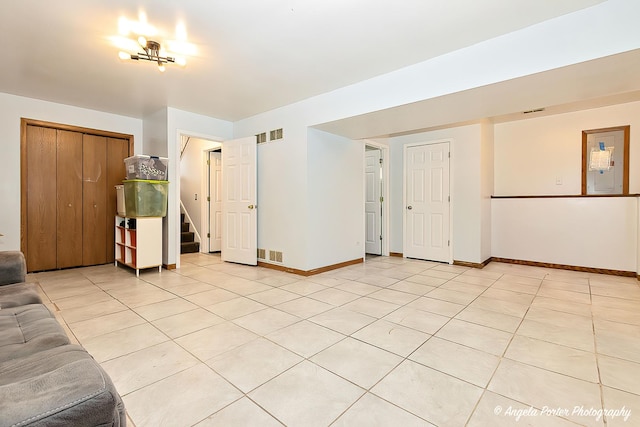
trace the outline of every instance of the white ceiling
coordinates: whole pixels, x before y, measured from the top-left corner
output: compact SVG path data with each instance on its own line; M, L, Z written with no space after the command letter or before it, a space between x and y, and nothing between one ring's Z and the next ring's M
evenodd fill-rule
M138 0L68 0L53 2L38 0L5 0L0 3L0 35L4 59L0 71L0 91L139 118L167 106L232 121L244 118L379 75L555 17L597 4L604 0L267 0ZM118 49L111 44L109 37L117 34L119 16L137 20L139 10L145 11L149 21L171 39L177 22L185 22L189 41L197 45L198 55L189 58L185 69L170 64L163 75L151 64L117 59ZM386 130L377 130L367 136L390 133ZM476 113L460 116L467 120ZM504 115L516 110L497 112Z

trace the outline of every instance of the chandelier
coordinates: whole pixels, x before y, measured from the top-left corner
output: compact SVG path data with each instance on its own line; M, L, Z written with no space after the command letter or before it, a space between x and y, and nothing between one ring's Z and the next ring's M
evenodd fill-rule
M170 63L177 63L180 65L185 65L186 61L182 58L176 59L175 57L167 56L161 56L161 44L152 40L148 40L142 36L138 38L138 42L144 51L132 54L122 51L119 52L120 59L127 60L127 59L136 60L145 60L157 63L159 71L164 72L165 70L165 64Z
M196 55L196 46L186 41L186 30L183 23L179 23L176 27L175 37L171 38L162 37L164 33L148 23L145 14L141 12L138 20L129 20L124 17L119 18L119 35L110 37L112 43L121 49L118 55L121 60L147 61L156 63L160 72L165 72L165 65L170 63L185 66L187 61L183 55ZM171 51L169 55L159 40Z

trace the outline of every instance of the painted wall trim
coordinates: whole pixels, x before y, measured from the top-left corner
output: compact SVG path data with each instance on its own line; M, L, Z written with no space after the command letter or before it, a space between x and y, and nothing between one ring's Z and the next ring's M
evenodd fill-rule
M364 259L362 258L359 258L352 260L330 265L310 270L302 270L269 263L260 261L258 261L258 266L299 275L307 277L329 271L356 264L363 263Z
M640 281L640 276L637 276L637 272L588 267L549 263L533 261L521 260L504 258L492 257L491 261L513 264L558 269L575 271L619 276L628 277L637 277Z
M471 262L454 260L453 265L468 267L480 269L484 268L487 265L494 259L492 258L488 258L488 259L484 261L481 263L475 263Z
M492 195L491 198L494 199L531 199L554 198L615 198L636 197L640 197L640 194L593 194L591 195L534 195L512 196L500 196Z

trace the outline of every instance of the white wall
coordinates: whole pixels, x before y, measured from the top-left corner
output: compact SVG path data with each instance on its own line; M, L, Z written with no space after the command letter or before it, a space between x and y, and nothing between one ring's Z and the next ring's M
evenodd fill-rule
M640 193L640 135L637 131L640 127L640 102L629 103L594 109L498 124L495 125L495 194L500 196L519 195L552 195L556 194L573 195L581 193L582 142L582 131L625 125L631 125L630 140L630 193ZM556 185L556 178L561 178L562 185Z
M364 167L364 143L316 130L310 128L308 136L308 192L310 196L308 202L308 231L307 270L335 264L360 258L364 256Z
M636 198L555 198L533 199L493 199L493 256L512 259L635 272L637 260L638 204Z
M168 198L170 201L175 187L172 183L171 172L172 161L167 150L167 112L164 108L153 113L146 115L143 120L144 134L144 140L142 152L136 152L136 154L152 155L169 158L169 167L168 180L170 181ZM167 212L167 216L163 220L163 237L162 241L163 249L162 261L164 265L172 264L169 261L170 243L167 237L169 226L169 220L171 212L171 205L169 202Z
M283 127L284 139L259 144L257 148L257 165L258 181L257 188L258 206L257 210L258 218L258 247L283 252L283 265L295 269L306 270L309 263L307 255L307 243L310 238L307 234L308 202L310 195L308 191L307 160L307 128L299 125L301 119L294 110L292 114L282 117L275 113L266 113L260 117L234 125L235 137L248 136Z
M486 203L482 205L482 176L491 174L486 170L482 171L481 161L483 148L483 125L476 124L465 126L390 138L391 154L391 247L390 252L403 252L403 228L404 208L402 203L403 187L403 148L406 144L451 141L451 160L450 164L451 184L451 203L452 219L451 228L453 235L452 243L454 260L475 263L480 263L486 260L483 247L483 223L486 228L487 221ZM485 152L490 149L489 131L486 131Z
M20 119L25 118L134 135L134 149L137 153L142 147L143 124L141 120L102 112L7 94L0 92L0 146L3 158L3 166L0 170L0 198L1 202L0 217L0 234L5 234L0 239L0 250L20 250Z
M180 199L191 221L191 231L195 231L199 235L201 239L205 238L208 231L208 225L204 229L202 222L204 218L202 212L207 208L208 204L206 199L207 193L203 191L203 183L208 184L209 176L206 167L206 161L209 155L206 151L221 145L220 142L191 137L180 160Z
M611 0L592 7L545 22L411 66L249 118L234 123L234 138L248 136L281 127L285 128L285 141L260 145L258 152L259 186L258 245L267 248L278 248L289 255L285 264L289 267L303 269L309 265L316 265L308 250L312 242L308 240L307 230L311 228L307 199L314 196L307 191L311 157L307 157L307 128L315 125L423 100L635 49L640 45L640 28L635 17L640 13L640 4L633 0ZM455 168L459 167L454 185L458 205L454 209L454 260L482 263L489 246L487 239L487 202L481 207L481 182L488 182L487 167L481 166L480 155L483 150L490 150L490 146L481 145L480 125L473 129L470 145L460 146L460 157L455 160ZM391 214L391 252L402 252L397 206ZM336 245L351 247L353 241L346 236L335 241ZM330 154L331 148L318 145L314 148L316 157L325 149ZM398 167L391 173L396 192L398 184ZM593 23L589 31L584 31L585 22ZM320 211L330 212L332 207L320 207ZM390 156L398 160L398 150ZM486 179L481 177L481 170L485 171Z
M173 108L167 108L166 138L164 142L169 160L169 188L167 217L164 222L164 240L166 261L163 257L163 262L180 266L180 208L179 204L180 188L180 167L179 156L181 135L191 136L218 141L222 141L233 137L233 124L230 122L193 113Z
M493 256L507 258L629 271L637 271L638 262L637 243L638 211L635 198L606 198L508 199L492 199L493 216L492 225ZM499 196L544 195L577 195L581 194L582 130L595 129L631 124L630 143L630 193L640 193L640 137L634 129L640 129L640 101L589 110L499 124L495 124L495 194ZM562 185L556 185L556 178L561 178Z

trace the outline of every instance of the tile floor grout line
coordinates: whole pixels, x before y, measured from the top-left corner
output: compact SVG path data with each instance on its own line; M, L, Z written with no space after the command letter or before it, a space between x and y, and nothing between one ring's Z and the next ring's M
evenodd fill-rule
M109 296L113 300L117 301L125 307L125 310L133 313L142 319L143 323L151 323L152 326L169 339L165 341L146 348L170 342L175 344L184 351L198 363L204 365L211 371L223 379L235 389L239 390L242 396L203 418L200 422L234 405L244 397L247 397L250 402L279 422L284 422L273 415L273 412L255 402L244 392L234 385L231 379L227 380L227 378L215 369L207 364L210 360L221 355L235 351L241 347L260 339L263 339L288 352L295 354L300 357L299 354L271 340L265 336L291 326L307 321L311 324L339 334L341 337L338 341L323 347L309 356L301 356L301 360L284 371L258 385L248 393L267 384L295 367L307 361L317 367L359 388L365 390L358 398L335 416L334 420L329 422L330 425L340 419L343 416L353 412L350 410L369 393L397 408L419 418L425 420L426 419L411 410L385 399L371 392L379 384L391 375L403 363L413 363L437 372L447 377L454 378L474 387L478 386L467 379L460 378L465 375L447 373L448 369L436 369L434 366L409 359L444 328L449 325L453 319L466 323L500 332L509 334L509 339L500 356L498 356L498 361L484 387L479 387L482 390L480 396L477 398L465 422L464 425L469 424L477 414L487 391L527 406L535 407L498 392L489 390L489 387L493 380L500 365L505 360L513 360L505 357L524 322L532 312L531 310L535 309L537 313L539 309L564 315L586 318L585 317L571 311L568 311L561 308L561 304L574 302L570 300L571 296L575 291L560 287L558 290L561 292L550 296L547 293L545 288L545 296L540 294L545 282L560 279L558 281L569 285L580 280L571 277L557 277L552 275L555 272L548 272L547 270L540 270L544 273L540 279L538 272L531 271L530 275L526 274L521 270L508 269L501 265L496 264L496 269L487 270L487 272L498 274L497 278L491 278L491 283L487 286L461 281L459 283L468 284L468 285L481 286L485 289L476 294L481 289L468 288L468 290L460 287L456 288L443 287L453 282L458 282L458 279L469 270L465 270L435 286L430 286L431 289L423 294L417 295L411 292L395 289L390 287L420 273L413 273L404 279L400 279L396 277L390 277L396 274L392 270L404 264L395 264L395 267L376 268L373 261L370 266L375 269L370 269L368 273L363 270L364 274L361 278L369 275L378 275L385 278L377 283L387 283L392 282L381 287L379 284L373 285L346 277L354 275L346 270L342 277L336 276L336 283L333 283L329 286L323 283L318 283L320 286L325 286L325 289L336 289L347 293L353 293L356 299L338 305L329 304L330 307L325 310L306 316L299 317L297 314L290 313L277 306L293 301L305 300L319 301L322 304L326 304L326 302L309 296L321 291L312 292L311 294L301 295L287 289L280 289L288 283L295 283L300 280L290 282L282 279L264 280L271 283L263 283L264 278L247 279L248 274L239 274L241 271L236 269L222 271L217 269L215 270L198 265L195 262L189 267L189 262L184 262L185 267L188 267L188 271L191 272L201 268L215 272L222 272L257 284L262 284L271 288L264 292L279 289L286 292L291 292L297 296L291 300L266 304L249 296L263 291L252 292L247 295L235 294L231 289L222 288L211 283L204 282L189 275L182 275L179 272L175 272L177 276L194 280L194 283L205 284L211 286L212 289L222 289L237 295L235 298L241 298L265 305L264 309L229 319L217 315L204 307L201 302L194 302L186 298L194 294L193 301L197 300L196 294L208 291L198 292L183 296L175 294L166 288L154 283L149 280L154 280L154 276L148 275L146 278L141 277L141 282L154 287L156 289L172 294L174 297L166 301L176 300L195 305L193 309L180 312L151 321L148 320L136 311L137 308L149 306L155 303L144 304L133 308L117 297L110 293L112 289L105 278L106 274L100 268L91 268L90 270L83 270L87 272L78 277L86 280L98 290ZM347 340L347 337L386 353L401 357L397 363L368 388L366 389L358 385L344 376L333 371L331 367L326 368L311 360L319 354ZM516 301L510 299L510 293L531 295L529 293L511 289L501 289L497 284L508 274L519 277L530 277L531 279L536 279L538 282L536 293L532 296L530 303L526 304L527 307L522 316L512 316L519 318L516 328L512 332L495 328L487 324L479 323L480 321L462 319L457 317L468 308L479 298L491 298L486 296L491 289L498 289L507 293L504 299L496 299L497 300L512 303ZM416 313L429 313L442 317L442 315L431 311L410 307L409 305L422 298L432 298L427 295L437 289L452 291L451 297L455 299L458 292L463 294L474 295L474 297L468 302L461 304L463 308L451 316L447 315L447 320L431 333L426 333L425 331L413 326L405 326L402 323L397 323L390 320L387 317L401 309L415 310ZM224 323L233 325L247 331L256 336L249 341L227 350L219 355L213 356L211 359L203 360L176 342L176 340L184 336ZM424 334L428 337L405 356L368 342L366 340L355 338L354 335L371 325L382 320L398 327L407 328L409 330ZM199 309L206 310L207 312L222 318L222 322L193 331L173 339L152 323L159 319L163 319ZM275 309L277 312L298 318L294 323L281 327L280 326L273 330L269 330L269 333L255 332L236 322L237 320L268 309ZM372 318L372 321L346 334L309 319L338 309L347 311ZM604 392L601 378L599 355L601 354L598 352L596 327L595 328L596 317L594 313L593 296L596 295L593 292L591 277L587 278L588 281L590 299L589 310L590 312L591 332L593 338L593 352L596 359L596 367L598 371L599 398L600 397L600 403L604 409ZM360 311L354 311L344 306L356 301L366 301L365 298L371 301L396 305L397 307L387 313L385 309L383 314L377 313L374 317ZM341 283L348 284L350 281L376 287L378 289L364 294L350 292L346 289L337 288ZM380 298L380 295L385 296L384 294L377 295L375 298L370 295L386 290L388 291L399 292L407 297L410 296L415 298L405 302L394 302ZM518 363L561 376L561 377L572 378L582 381L586 381L561 371L552 370L523 362ZM447 338L437 337L438 339L487 354L492 354L466 344L462 344ZM604 296L616 301L635 301L634 298L627 298L620 295L625 295L621 293L612 296ZM549 305L554 308L547 308L544 305L539 306L535 303L538 298L545 298L545 300L558 302ZM55 275L47 275L48 281L52 284L49 286L45 280L45 287L55 286L56 283L64 282L64 280L56 279ZM622 321L616 318L616 320L606 320L615 324L626 325L626 326L638 326L634 323L624 323L629 320L628 318ZM564 348L575 349L565 344L554 343L553 341L541 340L539 338L531 338L534 342L539 340L546 343L564 347ZM64 310L60 310L62 318L69 332L77 338L64 317L62 313ZM169 377L163 377L149 384L144 385L134 391L138 391ZM629 394L637 396L636 394L625 390L624 387L613 386L614 389ZM41 288L44 294L55 308L55 304L59 298L54 301L50 299L43 286ZM435 298L434 301L440 301L445 303L453 303L446 299L446 294L442 294L442 299ZM121 311L105 314L86 320L97 319L122 312ZM437 264L420 271L425 272L428 270L441 271L436 268L441 266ZM638 364L634 361L629 361L618 356L608 356L616 360L626 361ZM489 309L488 311L499 315L508 315L496 310ZM73 287L69 287L71 294L68 297L75 297ZM361 271L362 269L351 268L349 271ZM388 294L387 298L391 299L395 294ZM208 264L209 266L216 266L221 263ZM170 377L190 368L179 371L173 374ZM191 274L194 276L201 274L197 272ZM78 285L79 290L82 290L82 285ZM606 293L607 291L598 290L598 292ZM141 350L139 350L126 354L129 355ZM325 276L329 281L331 276ZM416 282L416 285L426 286ZM119 356L111 361L126 355ZM486 310L486 308L479 308L480 310ZM117 329L113 331L121 331L122 329ZM118 290L115 291L116 296L118 294ZM613 295L614 291L608 291ZM55 289L55 287L50 287L49 289ZM376 262L383 262L381 259ZM278 277L278 274L271 277ZM562 292L569 292L563 295ZM321 282L330 283L323 280ZM158 303L165 302L160 300ZM604 421L607 426L607 420ZM385 272L390 276L386 276ZM572 317L568 317L569 321ZM519 274L514 274L515 271ZM388 281L386 279L393 279ZM575 422L571 420L569 422Z

